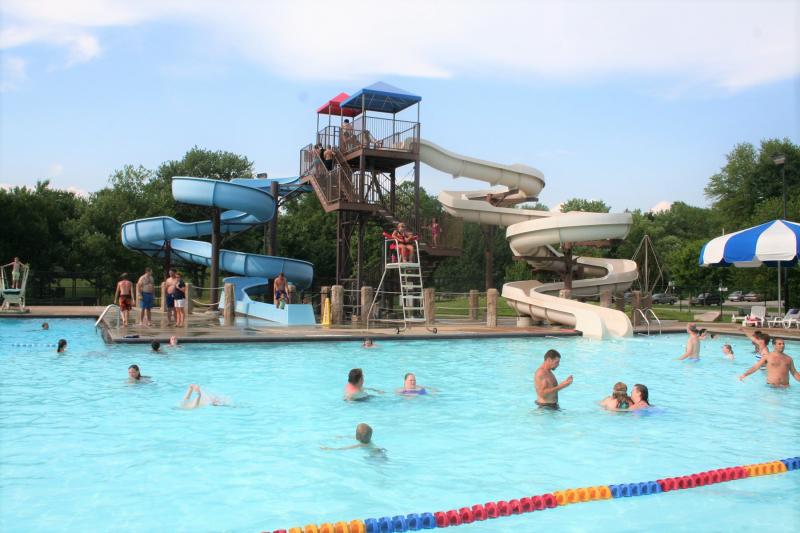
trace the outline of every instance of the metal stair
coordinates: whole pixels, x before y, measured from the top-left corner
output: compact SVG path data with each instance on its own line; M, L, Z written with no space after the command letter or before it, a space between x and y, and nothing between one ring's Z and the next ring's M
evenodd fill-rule
M403 322L403 329L407 329L412 324L426 324L427 317L425 311L423 299L423 289L422 266L419 260L419 250L418 243L414 242L415 252L413 262L399 262L399 256L394 252L390 252L390 246L399 244L395 239L386 239L384 246L384 262L385 268L369 309L367 328L371 320L377 320L383 322ZM381 298L382 293L386 293L386 282L392 271L398 272L400 305L402 312L402 319L383 318L373 319L375 308Z

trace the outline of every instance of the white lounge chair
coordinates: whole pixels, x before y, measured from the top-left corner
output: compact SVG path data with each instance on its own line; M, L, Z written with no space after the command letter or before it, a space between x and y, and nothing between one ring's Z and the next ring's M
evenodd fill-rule
M772 327L776 327L779 323L783 328L789 329L793 326L797 326L800 330L800 309L790 309L783 318L775 319L769 323ZM773 322L775 323L775 326L772 326Z
M744 318L743 325L746 326L754 326L763 327L766 323L766 315L767 313L766 306L762 306L752 306L751 310L749 315Z

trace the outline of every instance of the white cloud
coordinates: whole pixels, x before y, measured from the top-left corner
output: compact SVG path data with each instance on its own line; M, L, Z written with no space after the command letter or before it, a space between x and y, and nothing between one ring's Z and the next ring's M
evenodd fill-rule
M16 89L27 79L26 68L26 63L22 58L11 56L7 57L3 56L1 61L0 74L0 92L8 92Z
M670 210L673 202L664 200L657 203L652 207L649 210L650 213L659 213Z
M550 212L561 212L561 209L564 204L564 202L560 202L554 205L555 206L550 207Z
M96 33L102 28L137 25L157 20L190 27L204 34L208 49L241 56L289 78L346 79L392 75L438 77L479 75L506 78L523 75L562 80L580 80L623 73L669 76L681 87L701 85L734 90L796 76L800 70L798 2L781 0L703 1L675 0L588 2L490 2L405 0L400 8L395 4L362 0L273 2L193 0L163 1L141 0L3 1L10 22L0 36L0 47L9 48L40 41L68 47L69 62L88 61L102 49Z
M49 170L49 177L56 177L62 174L64 169L62 164L58 163L54 163L50 165Z

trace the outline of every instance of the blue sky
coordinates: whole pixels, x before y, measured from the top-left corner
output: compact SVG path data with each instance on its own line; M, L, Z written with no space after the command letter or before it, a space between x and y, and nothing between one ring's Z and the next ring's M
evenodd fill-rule
M736 143L774 137L800 140L800 14L797 2L545 2L533 4L516 2L406 2L404 11L358 1L285 3L186 1L169 2L97 0L23 2L7 0L2 3L0 122L0 183L4 185L29 185L49 177L54 187L87 192L106 186L108 174L128 163L155 169L162 161L180 158L192 146L233 151L253 159L257 170L276 176L296 175L300 147L313 140L316 107L342 90L351 93L380 79L422 96L422 136L455 152L504 163L525 163L543 170L547 184L540 200L551 207L571 197L603 199L615 209L644 209L675 200L706 206L703 187ZM429 192L486 187L423 168L423 185Z

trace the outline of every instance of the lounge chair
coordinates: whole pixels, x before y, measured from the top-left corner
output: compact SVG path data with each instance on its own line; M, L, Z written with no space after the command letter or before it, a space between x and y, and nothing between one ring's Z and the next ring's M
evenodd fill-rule
M751 309L750 314L745 317L743 322L743 326L752 326L763 327L766 322L766 315L767 313L766 306L762 306L753 306Z
M779 325L786 329L790 329L795 324L800 330L800 309L790 309L783 318L777 317L770 320L770 327L776 327Z

